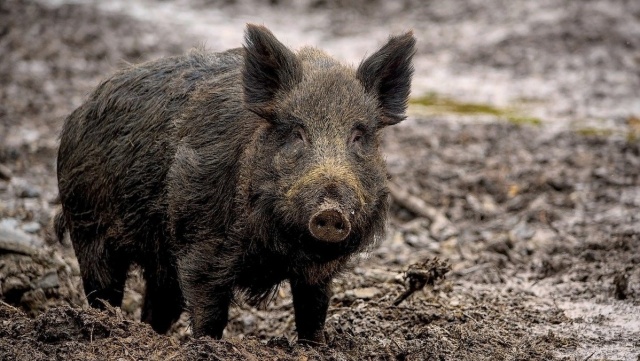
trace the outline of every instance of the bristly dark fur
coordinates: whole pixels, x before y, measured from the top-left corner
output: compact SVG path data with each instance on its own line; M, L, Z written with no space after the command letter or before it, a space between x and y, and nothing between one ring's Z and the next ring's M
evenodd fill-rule
M265 28L261 26L249 25L246 32L244 49L246 53L243 72L243 82L245 101L248 109L260 116L272 120L277 120L273 113L274 99L277 93L289 89L301 80L301 65L293 53L281 43Z
M411 31L401 36L391 37L388 43L378 51L360 64L356 75L362 82L367 90L374 92L378 95L385 118L384 125L396 124L404 119L410 91L410 84L413 71L412 59L415 53L415 45L416 41Z
M221 337L234 295L241 295L253 304L268 300L283 280L291 283L299 339L321 342L333 277L344 270L349 259L382 237L389 204L385 163L379 151L380 129L403 120L409 90L415 41L411 33L393 38L355 70L342 65L318 49L304 48L294 54L264 27L248 24L244 47L212 55L199 50L184 56L158 60L125 69L100 84L87 101L67 118L62 132L58 161L58 176L62 210L55 223L59 238L68 229L80 265L85 291L91 306L102 307L101 298L116 306L120 305L128 267L134 263L142 266L147 284L142 316L157 332L166 332L186 305L191 314L194 335ZM348 233L336 240L315 236L309 227L320 210L329 208L348 226Z

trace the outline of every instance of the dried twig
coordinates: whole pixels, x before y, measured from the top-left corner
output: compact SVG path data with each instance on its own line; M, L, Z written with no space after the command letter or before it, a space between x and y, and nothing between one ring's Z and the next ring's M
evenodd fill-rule
M0 300L0 304L5 307L6 307L12 310L12 311L16 311L20 312L20 310L12 305L7 303L2 300Z
M392 197L398 203L412 212L433 222L442 213L429 205L421 199L412 195L408 192L392 182L389 182L388 186Z
M444 213L429 205L424 200L412 195L408 192L392 182L389 182L388 186L392 197L398 204L419 216L425 218L431 222L431 236L437 239L445 239L458 234L457 230L453 224L446 216Z
M478 264L462 270L452 272L456 275L461 276L463 276L468 275L472 273L492 267L494 265L491 263L481 263L483 264Z

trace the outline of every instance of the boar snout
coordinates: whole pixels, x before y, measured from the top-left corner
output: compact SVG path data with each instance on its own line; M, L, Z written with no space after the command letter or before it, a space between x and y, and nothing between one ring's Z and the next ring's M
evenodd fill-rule
M308 227L310 232L313 237L321 241L330 242L340 242L347 238L351 230L351 225L349 221L342 211L334 205L326 204L321 206L319 211L314 214L310 219Z

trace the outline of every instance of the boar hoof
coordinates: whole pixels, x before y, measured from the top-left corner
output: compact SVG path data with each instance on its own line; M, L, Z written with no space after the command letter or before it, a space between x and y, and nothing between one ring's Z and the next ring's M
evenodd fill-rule
M313 215L309 223L309 230L313 237L319 240L329 242L338 242L344 240L349 235L351 228L350 223L343 213L336 209L324 209Z

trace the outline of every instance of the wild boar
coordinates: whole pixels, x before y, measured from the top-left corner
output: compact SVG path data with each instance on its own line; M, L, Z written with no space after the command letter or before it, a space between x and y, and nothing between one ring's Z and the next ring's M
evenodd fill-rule
M193 335L220 338L227 323L229 305L235 295L244 295L249 302L263 302L285 279L291 283L298 340L324 342L323 329L331 293L330 283L352 256L372 245L383 234L388 208L387 170L379 149L381 129L404 120L410 88L415 40L411 32L390 38L386 44L355 68L342 64L316 48L305 47L294 53L263 26L247 25L244 47L216 54L198 50L183 56L167 58L129 67L101 83L85 102L66 119L61 135L57 167L62 213L55 217L58 235L68 231L79 262L85 291L90 305L101 308L101 299L119 307L129 266L136 264L142 268L147 287L141 318L160 333L166 332L185 307L190 311Z

